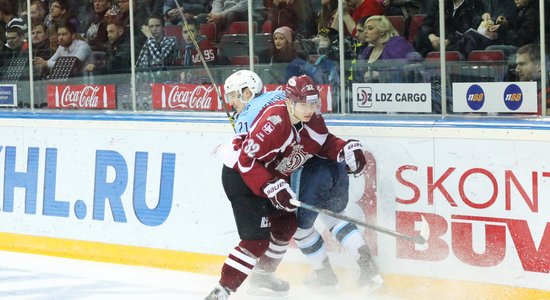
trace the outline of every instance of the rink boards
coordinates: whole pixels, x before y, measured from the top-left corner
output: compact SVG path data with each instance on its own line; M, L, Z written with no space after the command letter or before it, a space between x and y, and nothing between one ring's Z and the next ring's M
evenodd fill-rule
M74 116L47 114L0 114L0 165L2 201L0 205L0 249L167 268L214 274L218 272L226 254L238 240L230 206L221 187L221 163L212 153L216 146L229 140L232 134L226 119L219 115L100 115L86 114ZM351 179L349 215L404 233L414 234L419 228L422 215L428 221L432 235L427 245L419 245L368 231L365 234L389 286L406 294L412 290L421 298L422 292L415 288L419 283L431 285L424 293L431 296L448 293L451 286L454 297L477 290L479 298L533 298L550 297L550 179L550 127L539 121L494 120L417 118L347 118L327 117L327 122L336 136L359 139L365 146L369 163L365 176ZM291 251L287 264L302 264L305 260L295 251ZM340 248L331 247L331 256L342 257ZM336 261L336 265L346 267L348 263Z

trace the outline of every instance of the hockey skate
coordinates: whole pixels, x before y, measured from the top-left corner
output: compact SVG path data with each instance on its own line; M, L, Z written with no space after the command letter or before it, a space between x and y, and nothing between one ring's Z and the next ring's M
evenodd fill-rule
M336 275L331 266L330 262L327 257L323 262L323 269L313 271L309 276L304 279L303 284L309 288L314 289L319 291L320 290L333 291L334 289L339 290L338 283L338 279Z
M247 292L249 295L266 296L284 296L288 294L289 288L289 283L276 277L274 273L261 272L254 270L250 276L249 283L250 287Z
M220 285L217 285L212 291L204 300L225 300L229 298L230 292L229 290L224 287Z
M367 293L371 293L377 290L382 287L383 283L383 279L379 274L379 270L371 256L370 251L366 245L359 248L359 252L361 255L358 261L359 266L360 270L360 275L358 281L358 287L362 290Z

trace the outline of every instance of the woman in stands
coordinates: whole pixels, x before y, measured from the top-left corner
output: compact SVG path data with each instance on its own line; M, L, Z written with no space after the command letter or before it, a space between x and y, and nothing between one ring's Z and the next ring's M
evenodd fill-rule
M272 53L270 63L275 69L272 68L273 75L279 83L285 83L290 78L294 76L307 75L313 78L318 82L316 75L316 69L311 65L306 62L306 58L304 54L300 53L296 50L293 38L293 33L292 29L286 26L283 26L276 29L273 34L273 40Z
M381 61L400 59L410 59L416 52L412 46L405 38L401 37L388 19L384 16L376 15L368 18L364 27L365 41L369 44L367 48L365 48L360 58L363 61L369 64ZM364 79L366 82L379 81L379 72L370 70L370 71L365 72Z

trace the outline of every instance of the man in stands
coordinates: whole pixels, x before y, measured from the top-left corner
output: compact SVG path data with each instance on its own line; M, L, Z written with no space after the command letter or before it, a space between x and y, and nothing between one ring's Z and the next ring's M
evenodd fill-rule
M109 46L106 50L106 63L104 69L97 70L94 64L87 66L87 71L94 71L98 74L106 73L107 74L119 74L130 73L131 63L131 52L128 36L124 31L124 26L116 20L108 23L106 28Z
M542 108L540 100L541 98L541 64L540 45L536 44L528 44L519 48L516 53L516 65L515 72L518 81L533 81L537 82L538 108L537 114L540 115L542 111ZM550 108L550 90L548 87L546 90L547 104L547 108Z
M220 283L205 299L228 299L230 292L235 292L254 268L252 282L272 291L287 292L289 288L288 283L276 278L273 274L288 246L289 241L296 229L297 223L294 211L296 207L289 202L296 197L289 184L290 174L302 165L315 154L334 160L345 160L350 171L357 174L361 173L365 166L366 160L359 142L351 140L347 142L329 133L321 115L316 113L320 99L318 90L312 80L307 75L289 78L286 88L286 99L269 105L259 113L258 117L246 135L237 136L233 141L234 155L229 155L222 172L222 180L226 193L232 204L241 241L231 252L222 268ZM255 94L262 92L256 89Z
M143 25L141 29L142 33L147 37L147 40L140 52L136 65L139 67L157 67L162 69L168 66L174 66L177 58L177 52L176 39L173 37L165 37L164 32L164 20L159 16L152 16L147 19L146 25Z
M40 57L34 58L33 62L36 67L46 67L50 69L54 66L58 58L69 56L77 57L82 67L78 69L83 70L85 66L93 63L92 48L84 41L77 39L76 27L70 22L68 22L58 28L57 32L59 45L57 50L49 60L46 60Z
M181 82L197 84L209 82L208 75L206 74L204 69L196 69L192 70L189 68L198 66L202 67L202 62L199 54L193 42L193 38L197 43L206 63L215 63L217 59L217 48L199 33L200 25L196 19L192 18L187 20L187 27L183 26L182 34L183 38L182 65L188 69L180 74Z
M27 55L27 52L23 50L24 33L18 26L13 26L6 29L5 37L8 42L2 46L0 54L0 65L7 66L13 58L24 57Z

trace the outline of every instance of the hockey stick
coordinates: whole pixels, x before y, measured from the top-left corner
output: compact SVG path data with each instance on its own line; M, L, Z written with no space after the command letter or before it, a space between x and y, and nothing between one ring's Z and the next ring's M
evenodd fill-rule
M218 97L218 101L222 104L222 107L228 119L233 130L235 130L234 118L230 114L226 107L219 89L215 82L211 72L205 60L202 52L195 38L195 34L189 29L188 23L183 14L183 10L179 4L177 0L173 2L175 2L182 20L185 28L188 32L195 48L196 49L200 59L215 90Z
M399 238L404 239L420 244L425 244L430 234L429 226L427 222L422 215L422 227L420 233L416 236L412 236L404 234L372 224L361 221L329 210L324 209L311 205L307 204L295 199L291 199L290 202L293 205L312 211L326 215L358 225L386 234Z

